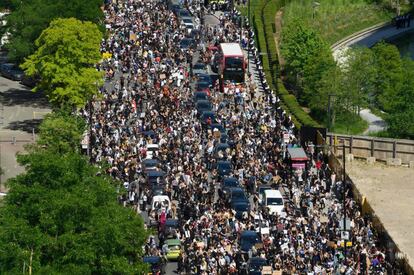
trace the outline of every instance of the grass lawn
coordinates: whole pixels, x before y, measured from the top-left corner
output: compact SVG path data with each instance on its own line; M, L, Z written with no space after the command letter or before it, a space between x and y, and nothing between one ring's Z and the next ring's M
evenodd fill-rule
M319 1L319 7L313 8L314 0L293 0L285 6L283 16L283 24L288 23L295 18L299 18L315 28L319 31L324 39L330 44L332 44L353 33L382 22L389 21L394 15L394 14L374 4L369 4L362 0L337 0Z
M344 114L338 114L336 118L335 122L331 130L329 131L341 134L348 134L353 135L362 134L368 127L368 123L359 116L357 114L351 113L348 113Z

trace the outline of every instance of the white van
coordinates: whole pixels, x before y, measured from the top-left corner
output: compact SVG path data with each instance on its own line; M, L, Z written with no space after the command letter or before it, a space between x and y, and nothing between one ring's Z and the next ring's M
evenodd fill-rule
M269 212L272 214L277 214L281 216L284 209L284 200L282 195L279 190L269 189L271 190L266 190L264 191L263 200L264 205L268 208L269 208Z
M146 154L146 158L148 159L152 159L157 157L158 155L159 145L157 144L147 144L146 149L147 150Z
M171 207L171 202L169 197L165 195L157 195L153 197L152 202L152 210L154 210L160 213L163 209L164 210L168 213L170 211Z

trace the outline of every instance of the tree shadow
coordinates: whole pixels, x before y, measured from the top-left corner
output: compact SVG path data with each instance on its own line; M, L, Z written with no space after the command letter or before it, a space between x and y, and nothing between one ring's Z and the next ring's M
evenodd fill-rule
M10 89L0 94L0 102L5 106L14 106L18 105L28 107L49 108L50 106L43 92L33 92L29 90L19 89Z
M4 129L16 130L25 131L23 132L31 133L33 132L33 128L35 133L38 133L38 128L41 123L44 120L42 119L28 119L30 120L16 121L12 122Z

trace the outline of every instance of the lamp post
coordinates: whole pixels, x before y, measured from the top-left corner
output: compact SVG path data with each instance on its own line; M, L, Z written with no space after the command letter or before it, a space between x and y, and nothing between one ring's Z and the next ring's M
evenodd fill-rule
M342 149L342 161L343 163L342 167L343 171L342 170L343 184L343 208L343 231L346 232L346 169L345 146L345 140L343 140ZM346 258L347 260L346 251L346 241L344 238L344 262L346 266Z

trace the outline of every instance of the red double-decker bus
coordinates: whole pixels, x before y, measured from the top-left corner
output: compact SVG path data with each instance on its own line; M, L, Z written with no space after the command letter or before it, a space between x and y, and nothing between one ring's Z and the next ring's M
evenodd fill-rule
M238 43L221 43L219 47L218 55L218 67L220 79L220 84L222 91L227 84L227 83L238 84L244 83L245 79L245 75L246 63L242 49Z

